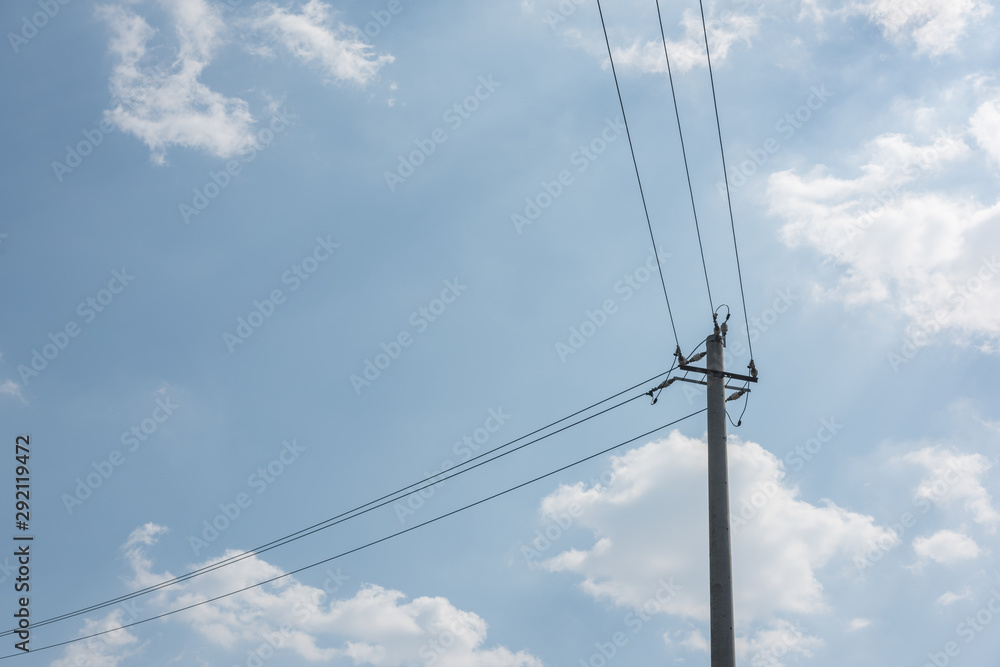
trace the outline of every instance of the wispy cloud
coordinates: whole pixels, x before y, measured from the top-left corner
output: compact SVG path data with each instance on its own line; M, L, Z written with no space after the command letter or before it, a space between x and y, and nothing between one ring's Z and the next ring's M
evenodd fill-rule
M8 397L16 398L22 402L25 402L22 394L20 385L9 379L0 383L0 395L10 396Z
M757 18L749 15L728 12L710 25L709 36L713 64L726 60L733 45L739 42L749 44L759 28ZM691 11L685 11L681 23L684 28L684 37L677 41L667 40L667 46L670 57L671 69L676 72L684 72L698 66L707 66L703 29L700 16ZM662 39L644 41L637 39L627 47L614 48L613 53L616 63L626 70L633 70L644 73L666 73L667 69Z
M848 632L856 632L865 628L869 627L871 623L870 619L860 618L856 618L851 620L848 624Z
M210 88L199 79L223 41L221 9L202 0L179 0L166 5L172 20L177 43L173 57L165 59L149 51L149 42L158 33L140 16L123 6L103 6L98 9L112 31L110 51L118 60L111 74L111 93L118 102L106 115L118 128L139 138L151 149L153 161L159 165L165 162L167 148L173 145L202 149L222 158L232 157L256 145L253 129L254 119L245 100L227 96Z
M373 80L383 66L394 61L394 56L387 54L374 54L372 47L361 39L358 30L335 20L334 13L330 5L319 0L309 0L298 13L269 2L260 3L255 7L256 15L251 21L252 27L267 34L300 60L318 66L330 80L350 82L363 85Z
M960 43L972 23L983 19L992 13L994 7L984 0L915 0L907 2L896 0L856 0L846 3L829 0L802 0L801 15L822 21L830 17L864 16L879 27L887 38L899 42L913 42L918 54L936 57L958 52Z
M127 629L104 634L97 638L71 644L66 647L62 656L50 663L50 667L76 667L83 665L90 667L116 667L128 658L138 653L141 649L138 638ZM80 636L87 636L123 626L122 609L116 609L107 615L97 620L87 619L79 633Z
M863 13L882 28L885 35L894 38L905 36L913 40L919 53L936 56L958 51L958 45L970 23L984 18L992 12L992 6L981 0L921 0L917 2L900 2L896 0L869 0L854 3L849 7L854 11Z
M646 6L627 4L621 11L605 16L615 64L622 72L649 73L665 73L667 69L657 15ZM663 16L672 71L685 72L694 68L707 66L703 27L700 12L685 9L678 24L675 17L668 13ZM565 14L567 7L573 7L573 14L552 26L570 46L584 51L608 65L607 51L603 33L577 13L573 4L545 0L535 3L521 3L525 13L537 17ZM747 8L738 11L726 10L718 13L715 5L710 4L707 11L707 26L713 64L724 62L730 57L733 46L739 43L749 44L759 29L759 14ZM677 39L670 38L679 24L683 34Z
M958 593L950 591L943 594L935 601L935 605L942 606L949 606L963 600L973 600L972 591L970 587L965 587Z
M178 146L199 149L226 160L261 145L255 131L257 121L246 100L212 89L201 79L219 51L235 39L222 18L222 4L199 0L160 1L170 21L172 40L150 24L129 5L103 5L97 11L111 29L109 51L117 60L109 79L114 105L105 115L118 128L141 139L150 149L153 163L164 164L169 147ZM238 22L238 27L247 28L243 46L250 52L265 56L274 56L273 46L281 46L299 60L317 65L329 81L343 81L364 85L372 81L383 66L393 61L391 54L376 55L360 38L357 29L336 21L330 5L319 0L310 0L298 12L266 1L255 6L252 17ZM160 41L168 42L173 51L167 55Z

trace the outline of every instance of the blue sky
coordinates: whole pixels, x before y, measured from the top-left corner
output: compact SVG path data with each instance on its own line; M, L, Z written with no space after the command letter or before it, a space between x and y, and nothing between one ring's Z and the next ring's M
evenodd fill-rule
M503 3L144 0L5 3L3 178L7 211L0 225L0 407L12 486L15 436L31 435L31 614L35 622L119 596L294 532L496 447L669 369L674 345L595 3L572 0ZM753 355L761 374L740 427L729 429L738 662L745 665L984 665L1000 649L997 478L999 415L993 396L1000 341L1000 202L1000 107L995 6L984 0L719 0L706 7L750 327L744 325L697 2L661 3L715 306L732 306L726 365L740 373ZM491 464L297 542L136 600L33 630L32 649L140 620L307 565L420 523L615 445L630 444L488 503L263 588L84 642L10 659L31 665L326 665L524 667L543 665L708 665L705 416L632 440L704 407L704 392L677 382L653 405L638 399ZM690 350L710 332L710 315L654 2L608 1L603 8L680 344ZM0 570L3 609L16 611L12 555Z

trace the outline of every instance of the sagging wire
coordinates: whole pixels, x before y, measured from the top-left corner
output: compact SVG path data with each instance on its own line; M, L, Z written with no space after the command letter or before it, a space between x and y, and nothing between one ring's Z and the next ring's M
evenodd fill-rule
M749 396L750 393L748 389L749 385L749 381L745 387L728 398L727 402L731 400L736 400L741 396L745 395L744 404L743 409L736 423L733 422L728 410L726 412L727 417L731 423L733 423L734 428L739 428L742 423L742 418L745 414L748 406Z

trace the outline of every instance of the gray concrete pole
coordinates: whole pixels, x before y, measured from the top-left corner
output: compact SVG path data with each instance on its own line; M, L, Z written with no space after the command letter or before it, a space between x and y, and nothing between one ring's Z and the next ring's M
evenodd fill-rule
M710 629L711 667L735 667L735 642L733 616L732 559L731 552L728 478L725 379L721 374L724 369L724 339L716 327L716 333L707 339L707 375L708 463L710 576Z

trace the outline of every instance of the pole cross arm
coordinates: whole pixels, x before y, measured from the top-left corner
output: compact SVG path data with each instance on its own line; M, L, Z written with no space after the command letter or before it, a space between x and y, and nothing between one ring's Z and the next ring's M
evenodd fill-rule
M697 372L718 377L724 377L737 380L756 383L758 382L757 378L755 377L722 371L711 370L706 368L702 368L685 365L679 367L681 371L692 372Z
M690 378L682 377L678 377L676 380L698 385L706 386L707 382L704 380L698 380ZM745 387L726 384L724 388L743 391ZM745 393L750 393L750 388L745 389Z

